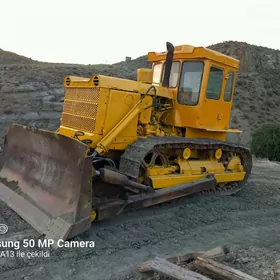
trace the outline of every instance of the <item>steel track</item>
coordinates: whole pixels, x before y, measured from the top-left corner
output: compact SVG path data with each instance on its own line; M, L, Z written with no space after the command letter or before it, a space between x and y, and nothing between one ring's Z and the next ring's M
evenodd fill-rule
M226 155L231 152L235 152L241 159L242 164L246 173L245 180L238 182L233 182L226 184L217 184L214 193L220 193L224 195L228 195L236 193L242 189L250 176L252 167L252 156L249 149L247 147L232 143L217 140L197 138L195 139L189 139L182 137L176 137L170 136L162 137L153 136L145 138L140 138L132 144L130 144L121 157L119 169L121 173L123 173L130 177L134 180L138 180L142 162L145 156L153 149L160 150L164 148L173 149L183 149L187 147L191 149L203 151L221 149L225 155L221 160L226 165L229 159Z

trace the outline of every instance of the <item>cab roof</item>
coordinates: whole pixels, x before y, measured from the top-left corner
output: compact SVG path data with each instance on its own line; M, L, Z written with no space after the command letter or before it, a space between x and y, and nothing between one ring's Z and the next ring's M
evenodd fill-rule
M215 61L232 67L238 69L239 67L240 61L234 58L210 49L202 47L195 47L191 45L180 45L175 47L173 59L207 59ZM148 55L148 61L151 62L163 61L167 58L166 57L167 52L159 52L161 53L153 52L149 52Z

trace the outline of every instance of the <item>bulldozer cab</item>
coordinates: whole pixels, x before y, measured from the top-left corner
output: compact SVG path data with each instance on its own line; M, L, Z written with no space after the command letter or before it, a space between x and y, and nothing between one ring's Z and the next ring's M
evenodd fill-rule
M166 53L160 53L150 52L148 56L149 61L153 62L153 84L166 87L176 96L175 101L174 112L167 117L167 124L174 124L180 127L190 127L202 129L207 129L228 130L236 77L239 65L239 61L235 59L206 48L186 45L175 47L173 51L170 50ZM168 82L164 81L169 76ZM167 56L170 51L172 55ZM165 74L169 71L169 75Z

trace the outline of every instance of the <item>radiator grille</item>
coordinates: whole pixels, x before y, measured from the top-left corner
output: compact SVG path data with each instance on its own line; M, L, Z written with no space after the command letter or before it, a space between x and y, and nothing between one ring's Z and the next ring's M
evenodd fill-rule
M99 101L100 89L98 88L88 88L79 87L75 88L66 88L65 95L65 99L69 99L82 100L92 102L97 102Z
M78 115L86 117L95 118L97 115L98 104L92 103L87 103L78 101L66 100L64 103L64 112L66 113Z
M68 127L87 132L93 133L95 130L97 113L98 111L98 106L100 94L100 88L84 88L80 87L78 88L66 88L62 118L62 125Z

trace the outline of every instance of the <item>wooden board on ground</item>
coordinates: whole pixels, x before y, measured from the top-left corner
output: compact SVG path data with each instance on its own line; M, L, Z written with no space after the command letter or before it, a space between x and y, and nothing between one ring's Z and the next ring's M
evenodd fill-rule
M166 260L174 264L181 265L185 263L188 263L195 260L198 257L209 258L209 259L218 257L223 256L228 252L228 248L225 246L220 246L210 250L204 251L193 252L185 254L180 256L176 256L168 258ZM143 262L136 265L137 269L141 272L147 272L152 271L151 266L154 260L148 260L150 261Z
M153 260L148 261L138 264L137 267L140 272L148 272L153 271L178 280L209 280L213 279L218 280L260 280L256 278L238 270L225 265L213 260L213 259L224 255L228 252L228 248L221 246L223 247L217 247L211 250L205 251L194 252L179 256L164 259L157 257ZM193 266L192 267L184 268L178 265L186 264L190 262Z
M167 260L156 257L154 261L151 264L151 269L156 272L160 273L171 278L179 280L211 280L210 278L189 270L179 266L168 261Z
M242 272L238 270L225 265L209 259L205 259L201 257L198 257L195 261L194 263L196 268L201 272L206 275L214 278L218 280L260 280L256 278Z

